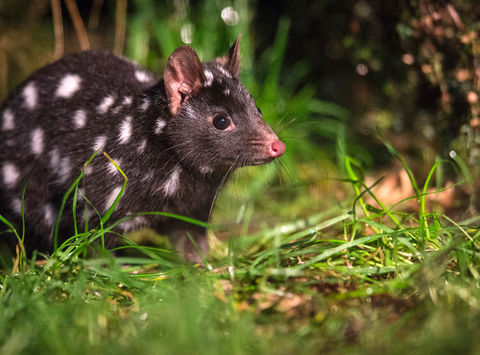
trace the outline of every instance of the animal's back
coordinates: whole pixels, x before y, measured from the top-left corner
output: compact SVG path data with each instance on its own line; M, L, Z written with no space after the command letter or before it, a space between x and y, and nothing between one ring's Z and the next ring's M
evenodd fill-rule
M147 88L155 84L154 75L125 59L108 53L83 52L67 56L37 71L8 98L0 109L0 154L1 174L5 183L0 184L0 214L12 220L19 219L22 189L27 186L28 219L30 228L35 230L34 234L44 234L51 237L53 222L61 200L65 191L78 175L83 164L97 149L101 149L121 123L121 112L133 105Z
M7 99L0 112L10 111L13 116L11 125L6 126L5 118L0 133L5 140L17 132L26 132L25 128L35 124L47 126L52 124L59 125L55 128L64 128L68 130L75 127L66 126L64 119L70 117L71 111L82 110L88 112L102 114L122 103L117 100L122 97L132 97L155 83L154 76L137 65L125 59L106 52L95 52L88 51L69 55L40 69L30 77L14 92ZM89 128L95 125L96 121L87 119ZM70 116L62 118L61 113ZM112 100L103 101L110 96Z

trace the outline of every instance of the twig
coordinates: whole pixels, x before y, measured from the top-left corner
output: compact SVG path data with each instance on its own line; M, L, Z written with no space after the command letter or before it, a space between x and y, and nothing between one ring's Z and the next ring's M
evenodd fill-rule
M98 29L102 5L103 7L104 0L94 0L90 11L88 24L88 28L94 30Z
M1 77L0 84L0 100L2 100L7 96L8 90L8 59L6 53L6 52L3 47L3 46L0 45L0 79ZM1 45L1 40L0 43Z
M126 25L127 1L128 0L117 0L116 12L115 19L115 28L114 51L115 54L121 54L123 51L125 41Z
M480 62L478 59L474 59L473 64L474 62L474 81L477 91L480 91Z
M87 33L84 26L83 21L79 13L78 8L74 0L64 0L75 28L76 33L78 38L81 50L90 50L90 45Z
M54 58L56 59L60 58L63 54L64 50L64 35L62 15L61 6L60 0L51 0L51 5L54 25L55 45Z
M465 28L465 26L458 13L452 4L451 5L450 3L446 5L446 8L450 16L456 25L459 30L463 31Z

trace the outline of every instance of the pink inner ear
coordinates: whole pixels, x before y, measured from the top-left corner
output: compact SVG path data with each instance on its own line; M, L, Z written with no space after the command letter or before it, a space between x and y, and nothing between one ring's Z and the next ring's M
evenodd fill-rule
M194 94L203 84L205 80L205 76L203 71L203 67L195 51L190 46L183 46L176 49L170 56L168 60L167 65L164 71L164 82L171 112L176 115L182 102L182 94L187 96Z

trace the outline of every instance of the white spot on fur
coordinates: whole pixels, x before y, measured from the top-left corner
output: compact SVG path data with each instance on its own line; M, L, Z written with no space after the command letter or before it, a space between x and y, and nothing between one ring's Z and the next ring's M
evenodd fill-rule
M32 153L36 154L34 155L39 155L43 153L44 149L44 133L42 129L40 128L36 128L32 131L31 138L31 147Z
M143 153L145 150L147 144L147 140L145 139L143 139L140 143L137 149L138 153Z
M21 200L18 198L16 198L11 201L11 207L14 212L20 215L21 213Z
M121 223L120 227L121 227L124 233L135 230L137 230L148 224L147 219L143 216L136 216L125 222Z
M17 183L20 176L20 175L15 165L7 162L3 164L2 168L3 178L4 183L7 187L8 188L14 188Z
M126 96L120 104L112 110L112 113L116 114L125 107L131 105L132 101L132 97L130 96Z
M116 167L109 161L108 160L107 170L112 174L120 174L120 173ZM118 166L119 167L121 168L122 161L119 159L113 159Z
M179 167L175 167L173 171L169 176L165 182L162 187L162 189L167 196L171 196L175 194L177 191L180 185L180 173L181 171Z
M132 133L132 125L131 120L132 122L132 118L131 116L127 116L122 122L120 126L119 140L120 144L124 144L128 142L130 140Z
M87 165L89 166L85 166L84 169L84 175L90 175L93 171L93 169L91 165Z
M154 129L155 134L161 134L163 130L166 125L166 121L162 119L157 119L155 125L155 131Z
M148 108L150 104L150 102L148 98L144 98L142 105L141 104L140 108L142 111L146 111Z
M183 109L187 116L194 118L198 117L197 116L197 113L193 107L192 104L191 106L187 100L187 103L185 104Z
M112 206L116 199L122 188L122 186L120 185L113 189L106 201L105 208L105 210L107 210Z
M67 157L61 158L57 148L54 148L50 153L50 167L55 173L58 177L60 183L66 183L70 176L72 168L70 163L70 159Z
M85 201L85 197L84 199L85 193L85 189L83 188L78 188L77 193L77 201L83 201L81 202Z
M69 157L65 157L61 159L60 164L58 170L58 176L61 183L66 183L70 177L71 171L71 166Z
M150 181L152 180L154 176L153 172L149 171L151 172L146 173L143 177L142 180L145 181Z
M232 76L230 72L226 70L223 66L218 65L217 68L223 75L229 78L232 78Z
M110 95L107 95L102 101L98 107L97 106L97 111L101 114L105 114L113 104L114 102L114 97Z
M74 113L73 120L73 121L75 128L80 129L78 128L82 128L85 126L87 119L87 115L85 111L83 110L78 110Z
M2 119L3 117L2 124L2 129L3 131L12 130L15 128L14 116L13 112L9 109L8 108L3 112Z
M135 71L135 76L138 81L143 82L148 82L152 81L153 78L147 73L143 71L139 70L136 70L138 71Z
M59 150L55 148L51 151L50 152L50 165L51 169L55 170L59 167L60 161L60 156L58 151Z
M211 71L209 70L204 70L204 72L206 80L204 84L204 86L208 87L209 86L212 84L213 80L213 75Z
M131 105L132 101L132 97L130 96L126 96L122 102L122 105L127 106Z
M202 174L209 174L213 172L213 169L211 167L205 166L201 166L199 169Z
M106 143L107 137L105 136L99 136L95 138L94 143L92 147L94 151L100 150L104 148Z
M227 88L223 91L224 94L228 96L229 94L230 96L230 90L231 89Z
M25 101L25 105L26 105L28 109L33 109L36 107L38 99L38 92L35 83L31 82L24 88L22 94L24 97Z
M51 204L45 204L43 208L44 218L45 224L50 225L52 225L54 222L54 213L53 208Z
M68 98L72 97L80 88L81 82L81 77L75 74L66 74L61 80L57 89L56 94L57 97Z

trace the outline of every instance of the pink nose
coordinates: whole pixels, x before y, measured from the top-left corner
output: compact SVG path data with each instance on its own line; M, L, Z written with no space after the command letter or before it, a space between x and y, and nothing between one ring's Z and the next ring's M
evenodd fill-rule
M276 157L282 156L285 152L286 147L284 143L278 139L271 143L268 149L268 155L275 158Z

